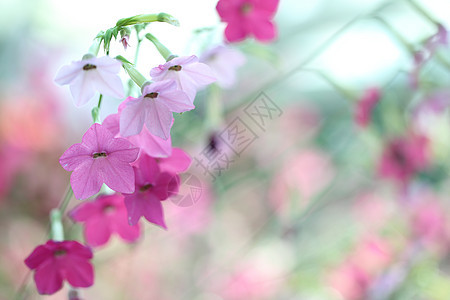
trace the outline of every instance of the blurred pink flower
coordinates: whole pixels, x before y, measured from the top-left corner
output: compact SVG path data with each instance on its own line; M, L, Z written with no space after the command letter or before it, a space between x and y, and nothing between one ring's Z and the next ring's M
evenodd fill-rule
M193 104L197 90L198 89L203 87L216 81L216 79L210 67L204 63L200 63L198 58L194 55L190 56L177 57L167 62L163 65L154 68L150 71L150 75L155 82L171 79L174 80L177 84L178 89L186 93L190 100L191 104Z
M178 176L165 172L161 172L159 167L155 159L143 154L133 168L135 173L135 182L136 186L134 194L125 194L125 203L128 213L129 224L136 225L142 215L150 222L167 229L164 219L164 216L161 201L165 200L173 193L177 193L179 185L179 180Z
M70 85L70 89L76 106L78 107L86 104L94 95L97 90L101 94L113 97L120 98L124 98L124 92L122 82L118 74L121 68L121 62L108 56L98 58L94 57L72 62L72 64L64 66L59 70L57 76L56 74L55 82L60 85Z
M172 155L172 144L170 134L168 139L166 140L152 134L147 128L144 123L142 131L139 134L127 137L125 138L128 140L134 145L140 149L140 155L144 153L150 156L155 157L166 157ZM129 101L131 101L135 98L129 97L119 105L118 113L109 115L103 122L102 125L110 131L116 137L121 137L120 132L120 115L123 109Z
M110 237L113 233L117 233L122 239L128 242L134 242L140 237L140 228L139 224L132 226L129 225L127 219L127 211L124 202L124 197L120 194L116 194L110 195L102 195L98 197L93 201L87 201L77 206L70 212L70 216L74 221L84 223L84 234L87 244L95 247L104 245L109 241Z
M294 204L299 210L304 209L312 198L329 184L334 175L334 169L328 156L324 153L318 150L312 149L308 149L297 154L286 162L282 169L275 176L269 191L270 200L273 206L277 209L278 213L284 214L288 214Z
M75 197L79 199L85 199L93 195L99 191L103 183L115 191L125 193L130 193L134 192L134 174L130 163L136 160L139 152L139 148L134 148L130 142L122 138L114 138L112 133L100 124L95 123L87 130L82 139L82 143L72 145L60 158L60 163L65 170L69 171L73 171L70 180L74 193Z
M76 241L57 241L49 240L46 244L40 245L26 258L25 263L31 270L35 270L34 277L37 288L40 294L53 294L62 288L63 281L66 280L74 287L88 287L93 285L93 268L90 262L93 256L92 251Z
M331 272L328 277L329 285L337 291L341 295L343 299L348 300L361 300L365 299L366 293L371 281L369 274L351 262L347 262L342 265L336 269Z
M362 127L366 127L370 123L373 110L379 101L381 97L381 93L380 88L374 87L366 90L362 98L358 100L356 107L355 116L355 120L358 125Z
M218 13L222 21L228 23L225 32L226 39L231 42L236 42L244 40L248 36L253 36L258 40L262 42L268 42L273 40L277 36L275 26L271 20L274 16L277 10L279 0L219 0L216 7Z
M142 130L145 124L150 133L165 140L169 139L173 117L172 112L179 113L194 109L194 105L190 101L187 95L182 91L177 89L175 81L171 80L165 80L147 85L144 87L142 96L136 99L132 98L126 102L126 105L121 112L120 117L120 132L121 136L125 137L139 134Z
M237 72L238 68L242 66L246 61L246 56L236 49L226 46L222 45L218 45L205 51L200 57L200 61L210 66L212 71L214 75L217 79L217 84L223 88L228 88L232 87L235 83L237 79Z
M411 218L411 227L413 235L426 243L437 243L442 245L449 242L446 213L443 208L436 199L432 199L429 197L425 197L426 200L414 206Z
M403 185L407 184L409 180L419 172L427 168L429 164L428 149L428 140L425 136L419 135L411 134L408 136L395 138L389 141L384 150L378 166L378 172L381 177L390 178Z

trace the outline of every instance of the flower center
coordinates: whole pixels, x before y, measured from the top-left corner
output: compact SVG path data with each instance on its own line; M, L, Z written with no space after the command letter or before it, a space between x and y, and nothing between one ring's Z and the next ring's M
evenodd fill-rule
M144 192L152 188L154 186L151 184L147 184L143 186L139 189L141 190L139 191Z
M180 71L182 70L182 66L178 65L175 65L170 67L169 66L169 70L176 71Z
M147 94L143 97L145 98L149 98L154 99L158 97L159 93L155 92L152 92Z
M66 255L67 251L63 249L59 249L57 250L53 252L55 253L53 253L55 257L63 256Z
M252 4L251 4L247 2L246 2L244 3L243 3L240 9L242 14L244 15L248 15L252 10L253 9Z
M111 214L115 211L115 207L112 205L105 205L103 208L103 212L106 214Z
M94 153L93 155L93 158L106 157L107 157L107 156L106 152L102 152L98 153Z
M88 64L87 64L83 66L83 70L87 71L89 70L96 69L97 67L96 65Z

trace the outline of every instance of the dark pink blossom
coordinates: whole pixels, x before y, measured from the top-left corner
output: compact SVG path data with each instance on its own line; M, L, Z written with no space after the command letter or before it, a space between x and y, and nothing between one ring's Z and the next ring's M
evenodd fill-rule
M140 228L139 224L132 226L129 225L127 219L127 211L124 202L124 197L120 194L116 194L110 195L102 195L98 197L93 201L88 201L79 205L70 212L70 216L74 221L84 223L84 235L87 243L92 246L100 246L106 244L113 233L117 233L122 239L128 242L134 242L140 237Z
M161 172L159 167L155 159L146 155L142 155L134 167L136 188L134 194L125 194L125 203L128 213L128 217L129 223L133 225L137 223L141 216L145 217L148 221L166 229L166 225L164 219L163 209L161 201L165 200L171 195L177 192L178 190L180 180L177 175L174 175L167 172Z
M32 253L26 258L25 263L31 270L34 270L34 279L38 290L40 294L53 294L62 288L63 282L66 279L70 285L74 287L88 287L93 285L94 271L90 261L93 257L92 250L76 241L57 241L49 240L46 244L37 246Z
M228 23L225 32L225 36L229 42L236 42L244 40L248 36L253 36L258 40L264 42L272 41L277 35L275 26L272 20L277 10L279 0L219 0L216 9L222 21Z
M379 101L381 97L381 92L379 88L375 87L366 90L362 98L357 102L355 114L355 120L358 125L362 127L366 127L370 123L371 119L372 113L376 105Z
M427 168L429 164L428 149L428 140L425 136L419 135L409 135L411 136L395 138L389 141L384 150L378 167L379 176L392 179L402 184L406 184L415 175L419 172Z
M156 67L151 70L150 75L154 81L160 81L170 79L174 80L177 84L178 88L187 94L192 104L194 101L197 89L201 88L216 81L216 79L210 67L204 63L200 63L198 58L194 55L190 56L177 57L167 62L163 65Z
M125 193L134 193L134 173L130 163L136 160L140 149L134 147L130 142L122 138L114 138L112 133L100 124L94 123L88 130L82 138L82 143L72 145L60 158L60 163L65 170L73 172L70 179L71 184L75 197L79 199L85 199L97 193L100 189L103 183L115 191Z
M173 112L179 113L194 109L194 106L190 101L187 95L182 91L177 89L176 81L170 80L163 80L165 81L155 82L144 87L142 96L136 99L133 98L127 102L120 115L120 134L124 137L130 136L138 134L142 131L144 124L149 131L154 135L166 140L169 138L171 125L173 120Z

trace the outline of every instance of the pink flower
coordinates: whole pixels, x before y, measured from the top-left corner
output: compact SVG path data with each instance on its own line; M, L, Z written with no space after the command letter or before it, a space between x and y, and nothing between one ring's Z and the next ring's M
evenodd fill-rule
M136 189L134 193L132 194L125 195L125 203L128 213L128 217L129 223L133 225L137 223L141 216L143 216L150 222L167 229L164 219L163 210L161 201L165 200L171 195L178 191L179 181L178 176L165 172L161 172L159 167L155 159L146 155L142 155L134 168Z
M217 79L217 84L224 88L230 88L235 84L237 75L237 69L245 63L246 59L244 55L239 51L233 48L221 45L212 48L204 52L200 58L200 61L210 66L212 70L214 75Z
M69 84L71 92L76 106L81 106L85 104L94 96L96 91L102 94L113 97L120 98L124 98L124 92L121 80L118 74L121 68L121 62L118 61L108 56L98 58L94 57L73 62L69 65L63 66L56 75L55 82L60 85L64 85Z
M258 40L262 42L268 42L273 40L276 36L276 29L271 20L275 16L279 1L277 0L219 0L219 1L216 7L217 11L220 16L222 21L227 22L228 24L225 30L225 35L228 41L233 42L243 41L247 36L253 36Z
M173 148L172 153L169 157L157 159L161 172L167 172L173 174L173 175L185 172L189 167L191 163L191 159L189 155L183 150L179 148Z
M376 105L379 101L381 97L381 92L379 88L374 87L366 90L362 98L358 102L356 107L355 116L355 120L358 125L362 127L366 127L370 123L371 119L372 113Z
M198 89L214 82L216 79L210 67L204 63L200 63L198 58L194 55L190 56L177 57L167 62L163 65L156 67L151 70L150 75L154 81L160 81L168 79L174 80L177 84L178 89L184 91L188 96L192 104L193 104L196 93Z
M139 224L132 226L129 225L127 219L127 211L124 202L124 197L119 194L114 194L112 195L102 195L98 197L93 201L88 201L79 205L70 212L70 216L74 221L84 223L84 235L87 243L92 246L100 246L106 244L113 233L117 233L122 239L128 242L134 242L140 237L140 229Z
M127 48L129 45L129 35L124 35L120 40L120 41L122 44L124 48L124 50L127 50Z
M147 129L154 135L166 140L169 138L173 117L172 112L181 113L193 109L194 105L190 101L187 95L183 91L176 89L176 83L172 80L166 80L153 83L144 87L142 96L136 99L129 100L121 112L120 119L120 134L124 137L135 135L141 132L145 123Z
M140 154L145 153L150 156L155 157L166 157L171 155L172 151L172 144L170 134L168 139L166 140L156 136L152 135L148 130L144 124L143 130L137 135L126 137L127 140L140 149ZM121 137L119 131L119 124L120 114L121 110L119 105L119 113L110 115L103 121L103 126L110 130L112 134L116 137ZM123 102L125 102L129 99L133 99L134 98L129 98Z
M76 241L57 241L49 240L46 244L36 247L32 253L26 258L25 263L31 270L35 270L34 279L38 290L40 294L53 294L62 288L63 280L67 280L72 287L88 287L93 285L93 268L90 262L93 256L92 252L90 249Z
M139 149L133 147L130 142L122 138L114 138L112 133L100 124L94 123L88 130L82 138L82 143L72 145L60 158L60 163L66 171L73 171L70 179L75 197L79 199L85 199L97 193L100 189L103 183L115 191L125 193L130 193L134 192L134 173L130 164L137 159Z
M380 176L387 178L391 178L402 184L406 184L414 175L428 167L429 163L427 148L428 141L426 137L419 135L411 135L411 136L392 139L386 146L383 152L378 169Z

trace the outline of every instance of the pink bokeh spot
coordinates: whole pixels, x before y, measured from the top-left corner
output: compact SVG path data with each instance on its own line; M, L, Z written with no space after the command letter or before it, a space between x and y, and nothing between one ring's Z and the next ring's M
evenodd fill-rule
M380 177L393 179L402 185L406 185L417 173L426 169L429 165L428 144L428 140L425 136L412 134L408 136L395 138L389 141L384 150L378 167Z
M102 246L108 242L112 234L118 234L125 242L134 242L140 237L140 228L139 224L132 226L128 225L127 212L124 202L124 197L120 194L114 194L112 195L102 195L98 197L93 201L88 201L79 205L70 212L70 215L73 220L77 222L83 223L85 240L88 244L94 247Z
M97 193L100 189L103 183L115 191L125 193L130 193L134 192L134 173L130 163L136 160L140 149L134 147L130 142L122 138L114 138L112 133L100 124L94 123L87 131L82 139L82 143L72 145L60 158L60 163L63 168L68 171L73 171L70 180L75 197L79 199L85 199Z
M226 39L230 42L238 42L243 40L248 36L252 36L262 42L269 42L275 39L277 35L276 29L272 20L278 8L279 0L220 0L216 7L218 13L222 21L228 23L225 32Z
M40 245L26 258L25 263L31 270L34 270L34 279L38 290L40 294L53 294L62 288L63 282L66 279L70 285L74 287L88 287L93 285L94 277L94 272L93 267L90 261L94 255L90 249L76 241L57 241L49 240L46 244Z
M376 105L379 101L381 97L381 92L379 88L374 87L366 90L364 94L357 104L355 112L355 120L358 125L362 127L366 127L370 122L372 118L372 113Z

